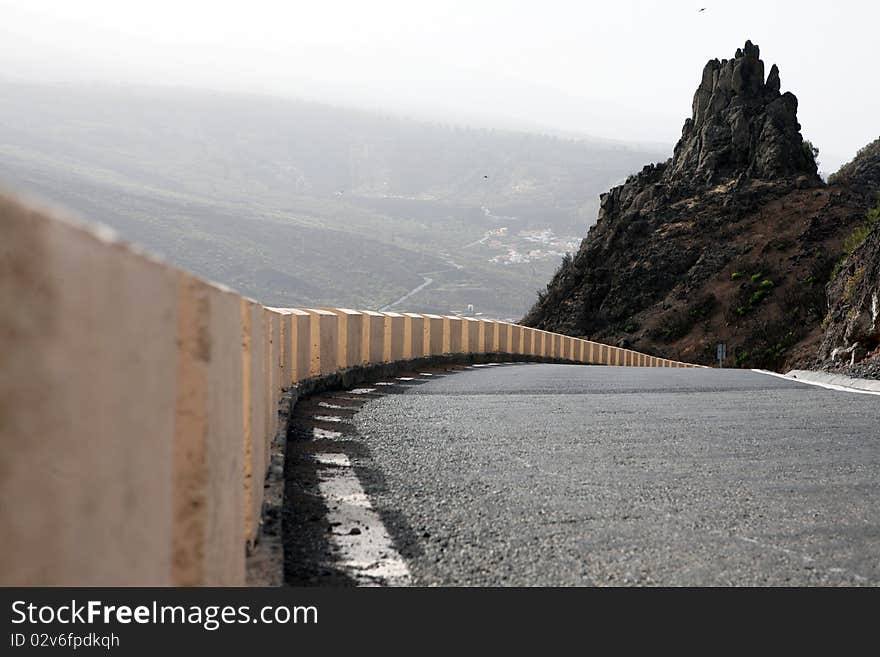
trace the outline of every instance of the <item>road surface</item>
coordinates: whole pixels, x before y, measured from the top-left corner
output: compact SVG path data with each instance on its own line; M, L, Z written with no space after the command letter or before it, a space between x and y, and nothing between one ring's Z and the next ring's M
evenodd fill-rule
M880 397L826 390L749 371L599 367L535 364L513 364L411 374L352 392L327 393L297 407L297 432L288 456L288 582L302 584L547 585L878 585L880 574ZM343 485L341 496L327 498L327 478L339 474L362 494L366 518L345 517L345 500L356 499ZM347 468L332 471L314 461L341 455ZM389 559L384 567L366 562Z

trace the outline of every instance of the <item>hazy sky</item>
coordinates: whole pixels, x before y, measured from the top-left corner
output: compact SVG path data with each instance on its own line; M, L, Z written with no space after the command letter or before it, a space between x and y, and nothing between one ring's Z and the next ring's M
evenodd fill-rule
M774 62L780 66L783 89L797 93L804 135L820 147L822 168L830 171L880 134L880 87L877 83L877 26L880 22L880 3L866 0L779 1L755 0L642 1L394 0L320 0L276 2L265 0L0 0L0 77L11 79L154 83L252 91L368 107L459 122L559 129L614 139L675 143L706 59L731 57L747 38L760 45L767 68Z

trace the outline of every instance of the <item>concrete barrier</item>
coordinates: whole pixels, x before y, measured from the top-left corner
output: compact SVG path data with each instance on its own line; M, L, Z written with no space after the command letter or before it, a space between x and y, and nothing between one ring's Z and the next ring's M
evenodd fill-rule
M347 368L442 354L521 354L603 364L621 363L657 367L686 367L690 365L579 339L488 319L342 309L269 308L143 255L100 231L0 197L0 431L0 585L144 586L245 584L245 552L260 536L265 481L273 440L281 427L278 412L284 389Z
M269 430L269 434L273 436L277 430L278 422L277 404L278 400L276 392L281 390L286 383L281 381L280 372L280 363L281 315L273 310L266 308L268 347L268 357L266 363L266 381L267 389L270 393L267 397L267 419ZM267 443L265 448L268 459L269 446Z
M246 369L247 381L242 384L248 392L245 411L248 415L248 421L250 430L246 432L244 446L245 460L246 541L249 545L253 543L258 533L261 514L262 484L262 474L265 470L265 442L268 431L266 411L268 405L265 372L266 335L264 310L258 303L247 301L247 312L248 318L246 327L248 348L246 355L248 362Z
M0 479L0 585L171 584L174 502L175 435L178 274L94 236L2 199L0 203L0 272L2 327L0 331L0 399L2 403L2 475ZM136 381L138 398L129 392Z
M293 329L292 318L292 309L282 308L272 308L272 310L280 314L280 333L279 352L281 373L280 378L282 387L288 386L295 382L293 375L293 370L294 366L293 359L294 352L293 347L292 333Z
M497 351L496 332L497 324L494 320L486 319L481 319L480 322L481 339L480 346L480 351L483 353L493 353Z
M401 314L393 312L385 312L385 331L383 351L383 361L388 362L401 360L406 357L405 338L405 317Z
M511 346L509 340L509 324L502 322L496 322L496 350L500 353L512 353Z
M355 310L343 308L326 308L325 310L337 316L337 331L338 335L337 354L337 364L339 370L363 364L361 352L363 341L363 316L361 312Z
M289 342L291 350L291 383L294 384L311 376L311 349L310 316L308 312L298 309L286 309L289 315L291 332Z
M462 320L462 351L467 354L476 353L481 353L480 342L480 321L474 318L467 317Z
M462 318L457 316L448 315L443 317L443 353L450 354L458 354L462 353L462 328L465 323Z
M242 479L244 468L244 451L242 443L244 420L241 393L243 370L241 351L242 332L239 297L230 291L219 289L185 274L180 274L178 289L177 324L178 341L175 443L173 558L171 580L177 586L205 584L232 586L244 584L244 562L242 558L242 541L245 534L245 486L228 484Z
M387 318L381 313L373 311L361 311L363 316L363 330L361 352L361 364L365 365L371 363L379 363L384 361L385 331Z
M523 354L523 330L521 326L517 325L509 325L510 339L510 353L515 354Z
M330 375L337 370L338 358L338 317L332 312L320 309L305 309L310 316L310 376Z
M433 314L423 314L423 355L428 356L439 355L443 353L444 337L443 333L444 323L442 316Z
M403 313L404 319L404 359L410 359L419 358L424 355L424 317L416 313Z

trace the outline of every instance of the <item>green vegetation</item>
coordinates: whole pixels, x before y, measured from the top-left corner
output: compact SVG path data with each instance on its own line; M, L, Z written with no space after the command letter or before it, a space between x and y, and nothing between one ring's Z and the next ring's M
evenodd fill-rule
M749 300L749 307L751 308L759 304L769 293L766 289L759 289L753 293Z
M772 293L782 296L777 301L781 314L781 320L769 322L764 321L761 313L754 313L754 328L748 341L734 347L734 366L777 369L783 366L791 348L801 340L817 322L823 321L823 328L831 321L827 313L827 302L825 294L825 284L834 265L834 257L817 252L812 267L804 279L778 290L780 286L770 277L756 278L743 286L733 311L733 319L748 315ZM767 264L761 264L762 273L768 271Z
M843 248L845 253L849 255L862 245L871 231L880 221L880 199L878 199L878 205L867 213L865 222L854 231L844 242Z
M730 277L731 280L738 280L742 278L743 274L740 272L733 272Z
M733 313L739 317L743 317L748 314L766 298L770 295L776 284L768 278L765 278L765 274L763 270L755 273L749 276L749 283L743 285L735 301L733 308ZM737 271L738 276L732 280L738 280L744 276Z
M843 244L843 254L836 264L831 274L832 279L837 275L847 258L858 248L862 245L876 225L880 222L880 196L878 196L878 205L867 213L865 221L852 232L845 240Z
M818 164L819 149L812 142L808 140L803 140L802 147L806 156L815 163Z

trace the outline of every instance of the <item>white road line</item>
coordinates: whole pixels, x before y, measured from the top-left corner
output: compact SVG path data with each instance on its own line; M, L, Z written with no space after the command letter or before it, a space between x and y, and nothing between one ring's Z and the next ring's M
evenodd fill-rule
M339 405L326 402L318 402L318 406L329 409L346 410L346 409L351 410L355 409L357 407Z
M375 392L376 388L357 388L347 391L352 394L360 395Z
M396 385L396 382L378 382L373 385L382 386L391 386Z
M343 434L341 432L328 430L319 428L313 428L313 437L316 439L332 439L341 438Z
M321 421L326 422L343 422L344 420L343 418L338 416L320 415L313 416L313 420Z
M330 539L336 551L337 564L360 585L373 586L403 586L410 583L411 575L406 563L394 547L390 536L362 487L348 457L344 454L322 453L313 456L319 465L318 471L319 489L328 509L328 520L332 529Z
M757 369L752 369L751 371L758 373L767 375L793 382L815 386L836 391L880 396L880 392L849 387L833 384L797 378L765 370Z
M329 466L350 467L350 462L346 454L338 453L324 453L320 454L313 455L314 460L321 465Z
M427 376L429 377L434 375L431 373L420 373L420 376Z
M403 381L410 381L414 380L414 377L397 377L398 380Z

